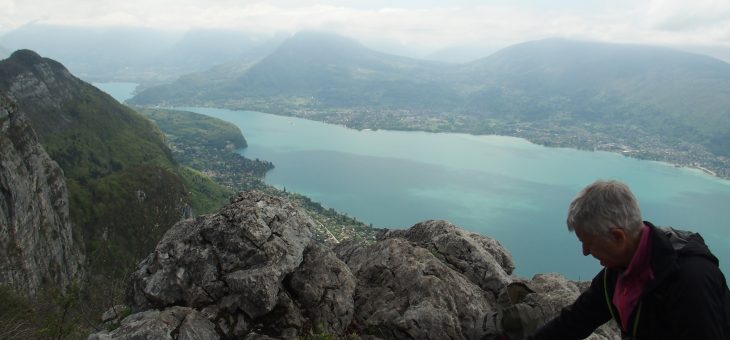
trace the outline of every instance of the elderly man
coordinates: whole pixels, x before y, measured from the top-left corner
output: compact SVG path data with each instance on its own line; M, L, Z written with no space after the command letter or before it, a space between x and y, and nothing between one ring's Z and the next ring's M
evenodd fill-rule
M730 292L724 277L718 266L718 260L710 251L699 234L667 228L660 228L643 221L635 197L625 184L615 181L596 181L582 190L570 204L567 221L568 229L575 232L582 246L584 256L592 255L605 267L592 281L590 287L570 306L563 309L559 315L527 339L582 339L588 336L598 327L611 319L617 322L625 339L730 339Z

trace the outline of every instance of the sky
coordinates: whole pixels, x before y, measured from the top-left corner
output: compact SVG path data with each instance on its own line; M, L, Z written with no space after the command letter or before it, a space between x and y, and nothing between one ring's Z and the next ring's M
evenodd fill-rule
M130 26L184 30L192 28L220 28L266 33L284 32L293 33L305 29L329 30L356 39L370 47L404 52L413 56L433 53L445 48L474 48L495 49L525 41L551 37L559 37L598 41L663 45L712 55L730 61L730 0L486 0L482 1L470 0L375 0L365 1L343 0L298 1L290 0L68 0L0 0L0 34L31 23L97 27Z

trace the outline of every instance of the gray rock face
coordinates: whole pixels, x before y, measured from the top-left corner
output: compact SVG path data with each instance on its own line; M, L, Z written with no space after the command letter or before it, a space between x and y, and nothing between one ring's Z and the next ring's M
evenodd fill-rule
M494 336L497 332L495 320L494 297L463 275L453 270L427 249L410 244L407 240L398 238L389 238L370 246L357 248L353 251L341 252L342 256L358 280L355 296L356 315L354 321L358 332L386 339L479 339L489 335Z
M509 276L514 269L514 265L510 253L495 240L478 234L465 231L446 221L436 221L432 220L416 224L411 229L387 231L380 239L398 237L406 239L432 252L445 263L479 285L483 289L488 290L496 294L511 280Z
M0 284L12 286L18 291L30 296L34 295L41 285L48 284L65 288L81 273L81 265L84 261L78 246L73 240L68 209L68 194L62 170L52 161L39 143L35 134L24 114L16 110L15 105L0 93L0 250Z
M314 223L309 216L286 201L251 191L236 197L232 203L216 214L179 222L167 232L152 254L142 261L132 276L128 297L132 310L139 311L154 308L161 309L172 306L186 306L208 311L221 333L227 336L238 336L249 332L259 319L272 313L281 303L284 278L302 264L304 250L311 242L311 229Z
M312 219L285 200L256 192L241 193L219 213L181 222L168 231L153 253L140 263L131 280L127 301L137 314L128 316L117 330L91 335L93 339L158 338L181 339L186 324L195 324L199 333L184 335L189 338L298 339L318 333L343 339L353 334L365 339L497 339L504 334L520 339L553 316L563 306L572 302L579 292L578 286L560 276L550 275L537 276L531 281L521 281L510 276L514 267L509 253L493 239L464 231L445 221L426 221L406 230L385 232L375 244L343 242L333 250L311 242Z
M154 310L150 310L132 315L124 319L119 327L115 330L111 332L102 332L94 334L89 337L90 340L121 339L164 339L191 340L220 339L212 322L200 312L188 307L172 307L162 311Z
M32 102L36 110L26 110L25 113L30 121L34 122L34 128L37 134L42 137L50 132L63 129L74 119L59 111L63 102L72 99L75 93L81 91L80 81L76 78L62 65L50 59L43 58L31 50L20 50L13 53L10 60L15 63L14 68L25 70L16 74L6 75L5 79L0 79L0 88L6 89L6 95L20 103ZM58 111L56 115L48 115L49 111Z
M336 257L330 249L318 245L314 245L306 250L303 264L290 276L288 283L289 289L298 305L302 307L304 315L310 320L311 328L318 332L325 332L329 334L343 335L351 323L355 312L354 297L356 285L356 279L346 264Z
M556 273L536 274L530 281L515 281L504 288L499 297L499 302L501 311L501 323L503 332L513 339L522 339L559 314L562 308L573 303L582 291L575 283ZM596 340L603 339L620 340L620 332L612 321L600 328L587 339Z

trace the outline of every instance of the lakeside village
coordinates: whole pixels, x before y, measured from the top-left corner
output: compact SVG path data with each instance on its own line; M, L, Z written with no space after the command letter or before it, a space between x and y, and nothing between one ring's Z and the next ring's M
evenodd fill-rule
M389 130L467 133L478 135L499 135L523 138L533 143L545 146L572 148L590 151L600 151L613 152L633 158L663 162L678 167L697 169L709 175L730 181L730 157L715 155L702 145L670 137L660 137L645 132L634 126L616 126L610 127L599 124L583 124L577 127L557 122L508 122L470 117L459 115L433 115L426 118L416 115L408 110L367 110L343 109L339 110L291 110L293 116L336 124L360 130L373 129L385 129Z

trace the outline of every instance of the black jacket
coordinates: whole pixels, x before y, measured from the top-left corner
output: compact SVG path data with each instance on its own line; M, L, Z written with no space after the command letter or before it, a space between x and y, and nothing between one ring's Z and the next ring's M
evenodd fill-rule
M669 228L657 228L650 223L645 222L650 228L652 240L651 265L655 278L647 284L640 300L630 318L628 330L623 335L624 339L677 339L730 340L730 293L724 276L718 266L718 260L709 250L699 234L679 231ZM585 339L598 327L619 314L612 302L614 288L619 274L617 270L603 269L593 280L590 287L570 306L563 309L560 314L527 339L533 340L550 339Z

